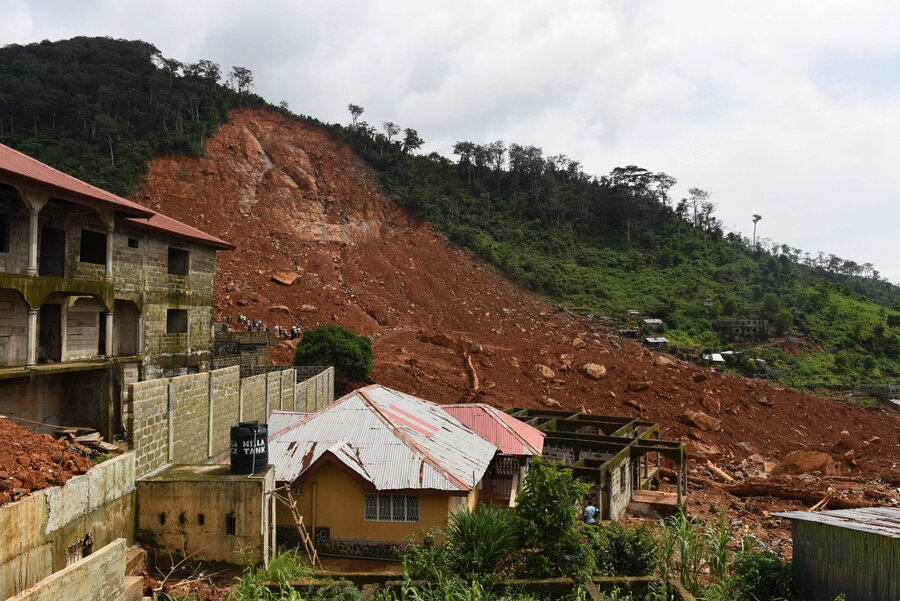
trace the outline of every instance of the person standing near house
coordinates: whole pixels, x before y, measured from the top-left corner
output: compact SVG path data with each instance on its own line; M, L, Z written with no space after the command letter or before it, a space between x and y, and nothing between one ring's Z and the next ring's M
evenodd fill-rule
M595 517L598 512L598 510L591 501L588 501L586 508L584 511L583 515L585 523L589 525L594 525L596 522Z

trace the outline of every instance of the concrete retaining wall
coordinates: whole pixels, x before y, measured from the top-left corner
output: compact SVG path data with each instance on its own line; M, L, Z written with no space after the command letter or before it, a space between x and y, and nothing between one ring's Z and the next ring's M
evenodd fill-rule
M313 411L324 407L334 401L334 370L330 368L303 382L296 384L296 371L291 368L241 379L239 366L233 366L210 372L133 383L128 385L127 420L127 437L136 458L136 476L141 477L169 463L199 463L222 456L228 452L230 441L230 427L241 421L254 420L266 422L274 410Z
M130 452L95 466L84 475L74 477L61 487L54 487L35 492L23 499L0 508L0 598L6 598L18 593L66 567L67 555L71 557L72 547L89 536L94 549L98 549L118 539L133 540L135 475L135 452Z
M30 588L13 597L8 601L57 601L63 599L101 601L115 601L125 591L125 561L126 543L125 539L119 538L88 556L45 578Z

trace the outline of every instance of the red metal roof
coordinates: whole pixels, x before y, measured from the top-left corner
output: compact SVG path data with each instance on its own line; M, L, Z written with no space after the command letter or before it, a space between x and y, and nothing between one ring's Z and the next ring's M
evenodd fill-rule
M0 177L14 183L32 186L50 191L64 198L86 202L117 210L129 215L149 217L154 213L145 207L89 184L64 173L7 146L0 144Z
M222 249L230 250L236 247L220 239L126 199L118 196L64 173L7 146L0 144L0 179L45 190L64 199L75 200L113 209L129 216L125 221L135 225L181 237Z
M495 408L485 404L467 404L443 405L441 408L483 438L498 448L501 454L510 455L542 455L545 434L533 427Z
M196 242L219 248L225 250L231 250L236 248L235 246L222 240L160 213L153 212L149 219L137 218L127 218L122 221L138 226L170 234L175 236L192 240Z

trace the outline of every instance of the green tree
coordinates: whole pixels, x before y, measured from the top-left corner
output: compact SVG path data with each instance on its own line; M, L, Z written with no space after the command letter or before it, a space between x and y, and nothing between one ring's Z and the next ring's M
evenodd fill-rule
M362 382L367 378L373 366L373 355L371 339L365 336L357 335L345 328L329 324L325 324L304 332L295 354L294 365L330 365L334 367L336 377L349 382Z
M233 84L238 93L248 92L253 81L253 75L250 69L243 67L233 66L228 78Z
M520 543L526 557L518 567L524 577L543 578L565 575L580 580L593 574L595 561L587 540L581 518L581 503L588 493L589 485L575 479L571 470L553 461L537 460L532 465L528 472L522 493L518 496L515 516L519 532Z
M348 104L348 109L351 114L352 121L351 126L354 127L357 125L357 121L360 116L364 113L364 108L361 106L352 103Z
M781 310L781 303L777 295L771 292L764 294L760 309L760 317L763 319L773 320L778 312Z
M787 309L782 309L775 314L773 322L773 325L776 335L783 335L787 333L791 330L793 323L793 313Z

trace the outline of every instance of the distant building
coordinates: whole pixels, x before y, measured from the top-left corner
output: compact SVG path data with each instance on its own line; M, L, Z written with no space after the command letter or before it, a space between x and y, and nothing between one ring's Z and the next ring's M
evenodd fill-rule
M843 594L847 600L892 601L900 599L900 508L874 507L860 509L814 512L786 512L773 515L791 520L793 544L793 563L796 591L811 601L830 601Z
M768 320L757 320L747 319L745 320L717 320L712 322L712 329L730 342L764 342L768 340Z
M635 320L641 320L641 312L633 309L625 311L624 316L625 319L630 321Z
M642 329L647 332L659 332L665 329L665 325L662 319L656 318L646 318L642 320Z
M645 345L655 350L667 350L669 342L666 338L662 337L648 337L644 339Z

